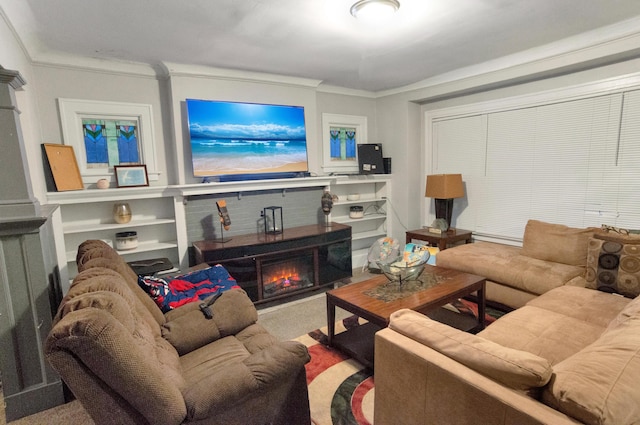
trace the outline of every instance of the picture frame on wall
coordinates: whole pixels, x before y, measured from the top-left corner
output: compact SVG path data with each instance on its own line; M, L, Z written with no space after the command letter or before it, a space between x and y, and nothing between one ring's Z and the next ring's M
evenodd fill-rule
M142 164L143 165L134 165L114 166L114 170L116 181L116 185L118 188L125 187L136 187L149 186L149 182L146 165Z
M148 179L157 180L159 174L156 163L156 151L152 121L153 117L151 105L119 102L59 98L58 103L64 144L72 146L77 154L79 170L84 183L94 183L103 178L111 179L114 174L114 167L128 165L146 165Z
M367 143L367 117L363 116L344 115L324 113L322 115L323 141L323 163L322 168L325 173L334 173L357 174L359 170L357 154L359 144Z
M84 189L82 178L80 174L73 147L60 144L52 144L44 143L43 148L47 157L49 168L55 185L56 191L67 191Z

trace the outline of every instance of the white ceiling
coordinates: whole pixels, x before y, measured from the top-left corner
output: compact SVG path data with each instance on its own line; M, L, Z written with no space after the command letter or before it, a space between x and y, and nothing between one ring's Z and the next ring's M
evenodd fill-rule
M21 6L9 6L8 0L1 3L34 60L43 51L56 51L97 58L106 58L157 65L163 62L200 65L262 72L321 80L324 84L374 92L401 87L456 70L499 59L505 67L524 55L513 55L531 49L537 55L555 54L639 32L640 0L401 0L400 11L387 22L370 27L357 21L348 13L353 0L21 0Z

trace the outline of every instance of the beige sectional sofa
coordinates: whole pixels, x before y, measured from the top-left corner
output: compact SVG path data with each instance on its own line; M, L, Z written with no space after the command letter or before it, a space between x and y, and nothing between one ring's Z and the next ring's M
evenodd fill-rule
M631 299L586 288L563 286L550 291L499 319L475 336L437 322L411 310L401 310L393 314L389 326L376 334L375 349L375 425L398 424L484 424L524 425L535 424L618 424L640 424L640 298Z
M469 250L466 245L441 252L436 259L439 266L446 257L445 268L457 258L462 269L491 276L494 283L521 292L522 306L506 314L476 335L465 333L410 310L400 310L392 315L389 327L377 332L375 339L375 425L398 424L480 424L487 425L574 424L623 425L640 423L640 278L640 237L624 236L592 230L585 231L533 221L528 224L523 249L493 248L493 244L472 244L484 249ZM460 252L472 252L474 267L464 267ZM492 266L475 261L492 252L497 256L487 260ZM440 257L450 251L456 255Z
M449 268L487 277L486 299L512 308L521 307L534 298L554 288L566 285L585 287L586 283L584 279L589 239L600 230L593 228L583 229L531 220L526 224L522 247L486 242L479 242L458 246L439 252L436 257L437 265Z

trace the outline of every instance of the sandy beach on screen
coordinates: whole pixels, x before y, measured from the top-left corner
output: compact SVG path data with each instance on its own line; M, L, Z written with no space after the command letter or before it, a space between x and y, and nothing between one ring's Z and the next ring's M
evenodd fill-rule
M307 162L294 162L282 166L263 169L253 169L249 171L237 170L223 170L219 169L213 170L200 170L194 175L197 177L205 177L214 175L225 174L249 174L247 173L256 174L262 173L299 172L302 170L306 170L307 166Z

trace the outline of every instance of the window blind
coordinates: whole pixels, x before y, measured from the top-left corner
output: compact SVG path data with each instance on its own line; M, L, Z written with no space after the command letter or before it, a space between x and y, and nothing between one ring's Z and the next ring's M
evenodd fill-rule
M522 237L527 220L534 219L580 227L606 224L632 228L640 228L640 120L640 91L631 91L624 94L620 93L484 114L441 120L433 123L433 171L439 173L462 173L467 192L464 200L455 200L454 221L456 227L474 230L477 234L494 235L511 239Z

